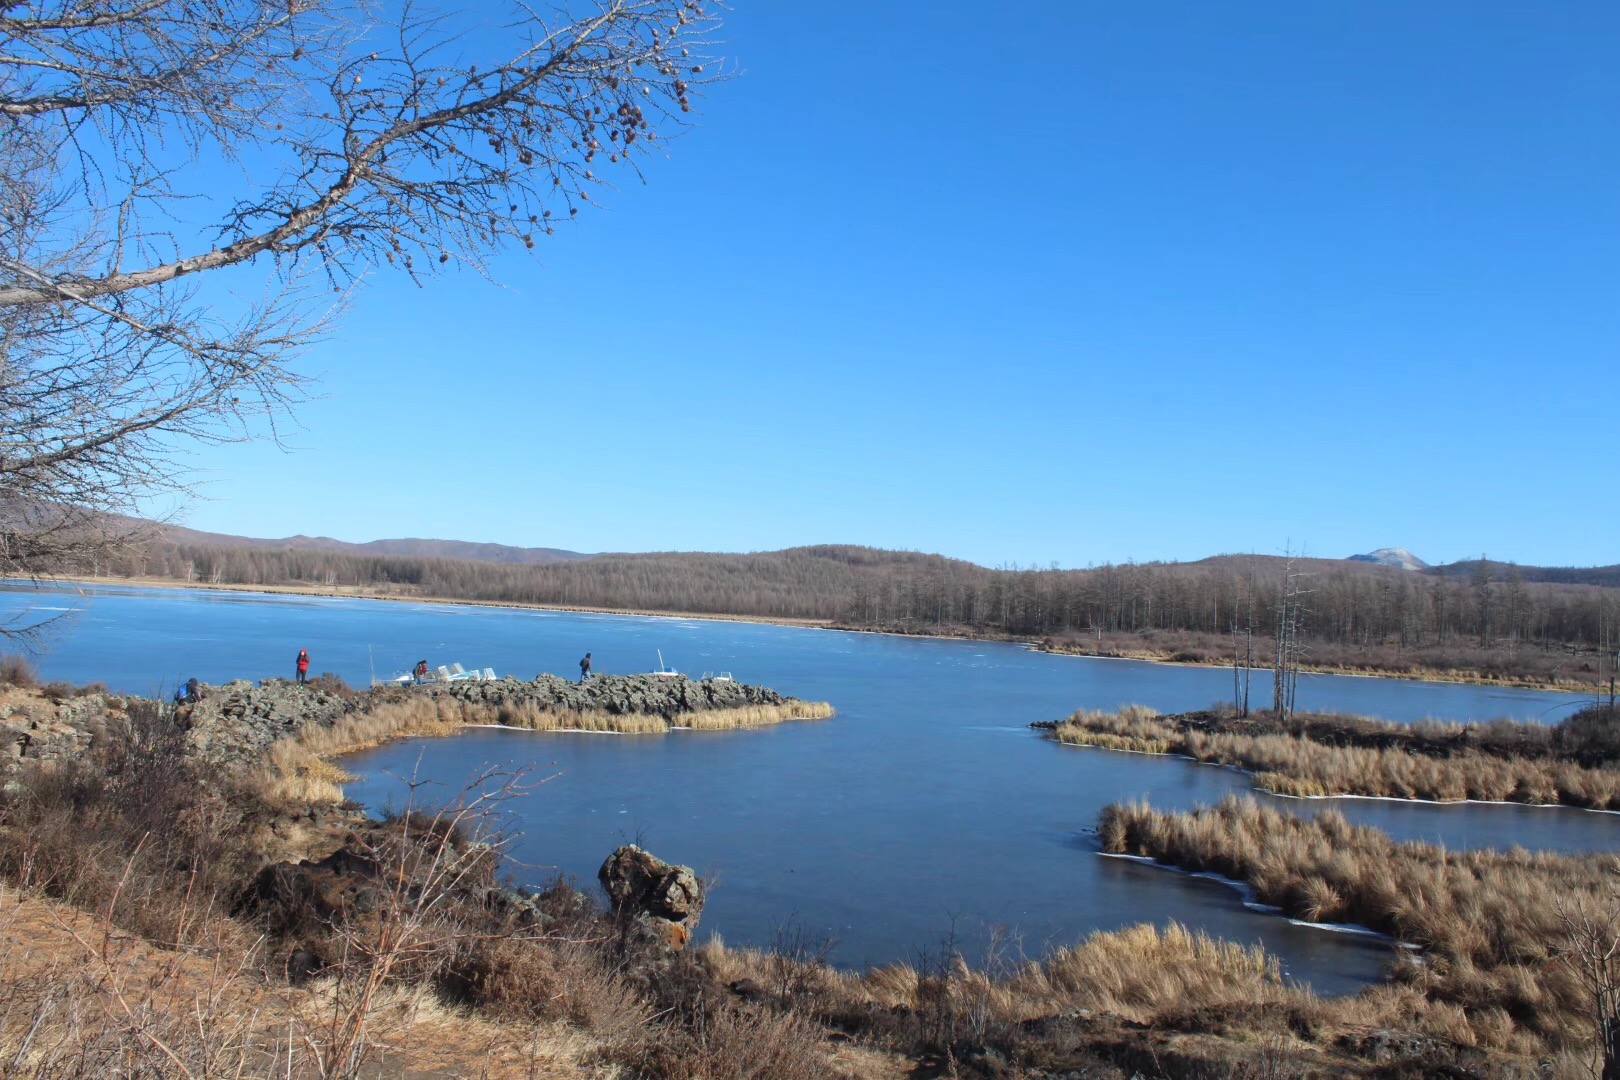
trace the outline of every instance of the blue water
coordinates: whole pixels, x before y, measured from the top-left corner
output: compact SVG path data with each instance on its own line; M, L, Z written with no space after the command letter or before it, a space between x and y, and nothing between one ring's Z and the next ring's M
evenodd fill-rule
M70 609L38 663L45 677L104 681L116 689L155 694L194 674L206 682L289 674L298 647L309 648L316 671L333 671L357 685L425 658L529 677L541 671L572 673L586 650L599 673L651 671L658 655L690 674L712 669L838 707L836 719L760 730L634 737L477 730L444 740L409 740L350 757L351 795L375 810L402 803L409 774L436 782L424 791L447 795L487 764L525 768L548 781L510 803L515 873L535 884L561 872L589 886L604 855L628 839L717 879L702 925L734 943L769 945L787 925L836 940L832 958L847 965L915 958L954 930L971 948L992 924L1015 930L1031 955L1098 929L1173 919L1233 940L1266 943L1294 974L1326 993L1352 989L1375 977L1390 953L1387 943L1292 924L1244 907L1240 893L1219 883L1098 855L1088 831L1110 801L1144 799L1163 807L1192 807L1250 787L1236 772L1181 761L1055 746L1027 730L1028 722L1136 702L1167 710L1206 706L1231 694L1229 670L1051 656L1008 644L932 640L725 622L217 592L100 588L0 592L0 603ZM1299 813L1333 804L1354 820L1457 847L1513 844L1570 851L1608 849L1620 833L1620 816L1513 806L1430 806L1361 800L1279 801ZM1302 676L1299 704L1397 719L1554 719L1575 706L1567 695L1356 677Z

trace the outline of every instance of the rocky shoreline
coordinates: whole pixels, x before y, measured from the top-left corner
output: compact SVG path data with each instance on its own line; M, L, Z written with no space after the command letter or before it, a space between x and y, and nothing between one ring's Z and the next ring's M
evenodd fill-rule
M200 685L200 701L177 709L176 721L184 728L189 757L211 765L244 765L256 761L276 742L384 707L413 702L441 703L494 716L521 709L612 717L653 717L673 725L683 717L757 707L812 709L813 705L764 687L729 681L643 675L601 675L580 683L543 673L530 681L513 678L404 686L385 685L359 692L326 675L302 684L279 678ZM36 693L0 703L0 772L16 772L25 761L75 758L87 752L108 722L121 720L144 699L97 691L54 699ZM147 706L167 708L166 704L146 701Z

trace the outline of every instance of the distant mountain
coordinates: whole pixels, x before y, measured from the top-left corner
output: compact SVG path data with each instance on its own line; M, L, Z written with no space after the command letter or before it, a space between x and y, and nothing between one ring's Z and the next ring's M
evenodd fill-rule
M1393 547L1384 547L1368 553L1349 556L1350 561L1364 562L1416 571L1427 569L1429 564L1403 548Z
M172 543L232 547L246 547L282 550L306 550L355 555L392 556L451 559L515 565L530 565L589 559L590 555L562 549L521 547L468 541L409 538L385 539L361 543L345 542L329 537L297 535L278 539L245 537L205 532L169 525L158 526L160 537Z

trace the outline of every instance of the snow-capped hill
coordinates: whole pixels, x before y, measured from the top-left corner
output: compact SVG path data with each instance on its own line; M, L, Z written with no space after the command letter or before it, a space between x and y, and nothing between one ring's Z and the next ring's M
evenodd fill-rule
M1427 568L1429 564L1403 548L1393 547L1386 547L1364 554L1353 555L1349 557L1350 561L1359 561L1417 571Z

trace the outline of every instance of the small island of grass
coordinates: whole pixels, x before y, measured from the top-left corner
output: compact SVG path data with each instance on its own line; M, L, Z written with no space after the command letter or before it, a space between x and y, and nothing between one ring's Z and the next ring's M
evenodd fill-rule
M1244 717L1221 709L1164 716L1137 705L1112 714L1080 711L1060 723L1041 725L1054 742L1109 750L1179 756L1250 772L1259 788L1275 794L1297 797L1355 796L1449 802L1466 800L1567 806L1596 810L1620 810L1620 714L1607 705L1591 705L1555 725L1500 720L1484 724L1438 723L1399 724L1348 715L1300 713L1283 720L1266 712Z

